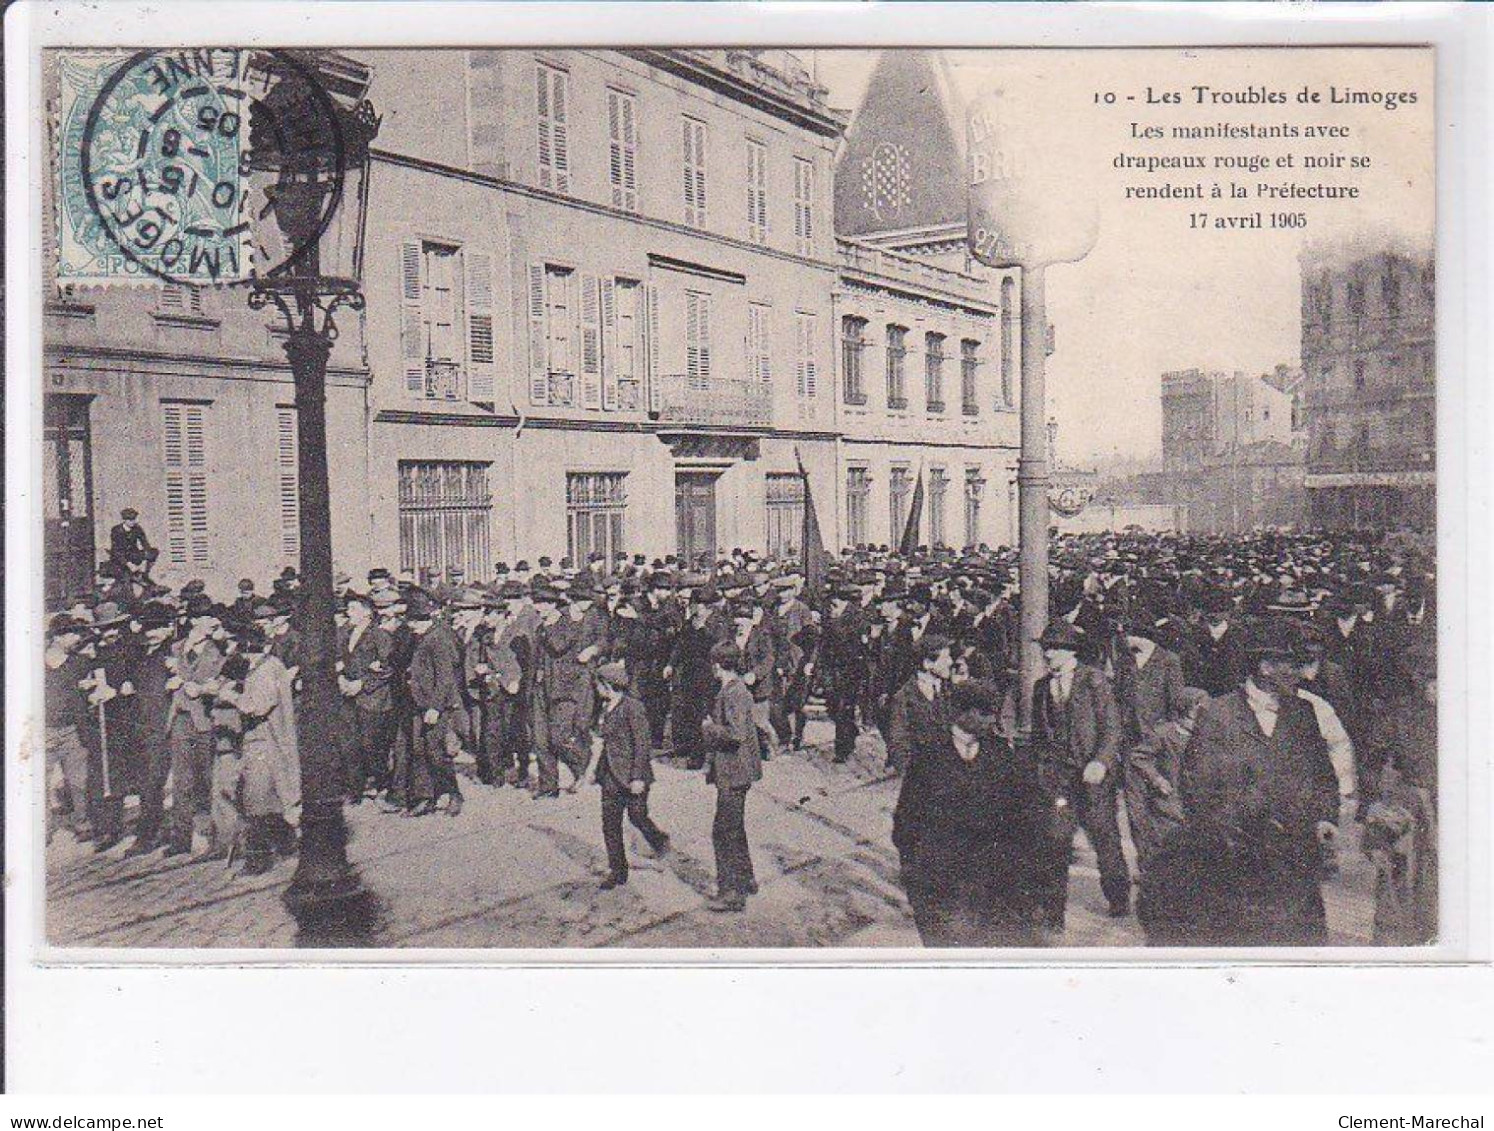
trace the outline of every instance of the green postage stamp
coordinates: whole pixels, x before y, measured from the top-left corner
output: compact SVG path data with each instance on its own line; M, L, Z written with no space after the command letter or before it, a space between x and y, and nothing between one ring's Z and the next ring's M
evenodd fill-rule
M62 56L54 137L58 281L64 285L157 280L206 286L242 282L254 276L248 180L249 52L231 47L137 52L73 52Z

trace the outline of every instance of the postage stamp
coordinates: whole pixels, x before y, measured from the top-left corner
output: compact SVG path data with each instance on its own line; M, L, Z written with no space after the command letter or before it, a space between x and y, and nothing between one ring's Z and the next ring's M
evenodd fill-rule
M156 279L200 285L240 282L253 272L248 173L248 51L208 48L136 53L80 53L67 56L61 65L57 158L58 275L61 282L101 283Z

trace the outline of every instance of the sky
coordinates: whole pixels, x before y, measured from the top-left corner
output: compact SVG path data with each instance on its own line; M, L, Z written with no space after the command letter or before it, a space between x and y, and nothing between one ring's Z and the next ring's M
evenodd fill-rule
M1054 324L1057 348L1047 365L1049 414L1059 420L1062 456L1075 462L1111 456L1144 458L1160 451L1160 373L1197 367L1258 373L1300 362L1300 254L1304 245L1429 247L1433 220L1433 82L1430 50L1278 49L1019 50L945 52L956 91L965 102L998 90L1023 134L1037 139L1038 166L1051 169L1050 191L1090 196L1098 210L1100 238L1080 263L1055 265L1047 273L1048 318ZM1247 184L1286 179L1361 186L1359 201L1268 203L1126 201L1125 185L1195 180L1228 176ZM1116 155L1207 153L1270 154L1367 154L1371 166L1358 172L1172 173L1164 175L1115 170ZM1348 125L1352 136L1342 140L1194 142L1131 140L1131 124L1197 125L1219 123ZM876 62L875 51L802 52L837 107L855 109ZM1189 211L1268 213L1274 210L1308 213L1308 230L1192 231L1187 224ZM1289 93L1288 105L1196 106L1191 89L1196 83L1231 92L1263 87ZM1330 88L1417 93L1415 105L1330 105ZM1185 103L1146 105L1146 88L1181 92ZM1321 92L1325 101L1312 106L1295 100L1304 85ZM1095 94L1115 91L1114 105L1096 104ZM1057 148L1065 158L1043 162Z

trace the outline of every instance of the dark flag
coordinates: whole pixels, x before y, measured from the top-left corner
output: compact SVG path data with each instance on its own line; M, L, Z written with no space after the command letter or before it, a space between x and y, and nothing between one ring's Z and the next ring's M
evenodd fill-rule
M796 446L795 453L804 492L804 514L802 532L802 553L806 593L812 602L820 599L823 594L828 563L828 557L823 540L812 495L809 478Z
M919 530L924 494L922 468L920 468L910 509L899 547L899 553L906 558L915 553L919 544Z

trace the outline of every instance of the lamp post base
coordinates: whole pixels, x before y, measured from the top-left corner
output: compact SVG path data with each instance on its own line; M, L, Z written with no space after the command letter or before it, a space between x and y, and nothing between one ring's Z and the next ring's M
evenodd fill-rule
M301 823L301 842L297 868L283 899L298 925L297 945L321 947L368 946L377 923L377 901L363 886L357 870L347 862L347 830L339 802L308 806Z

